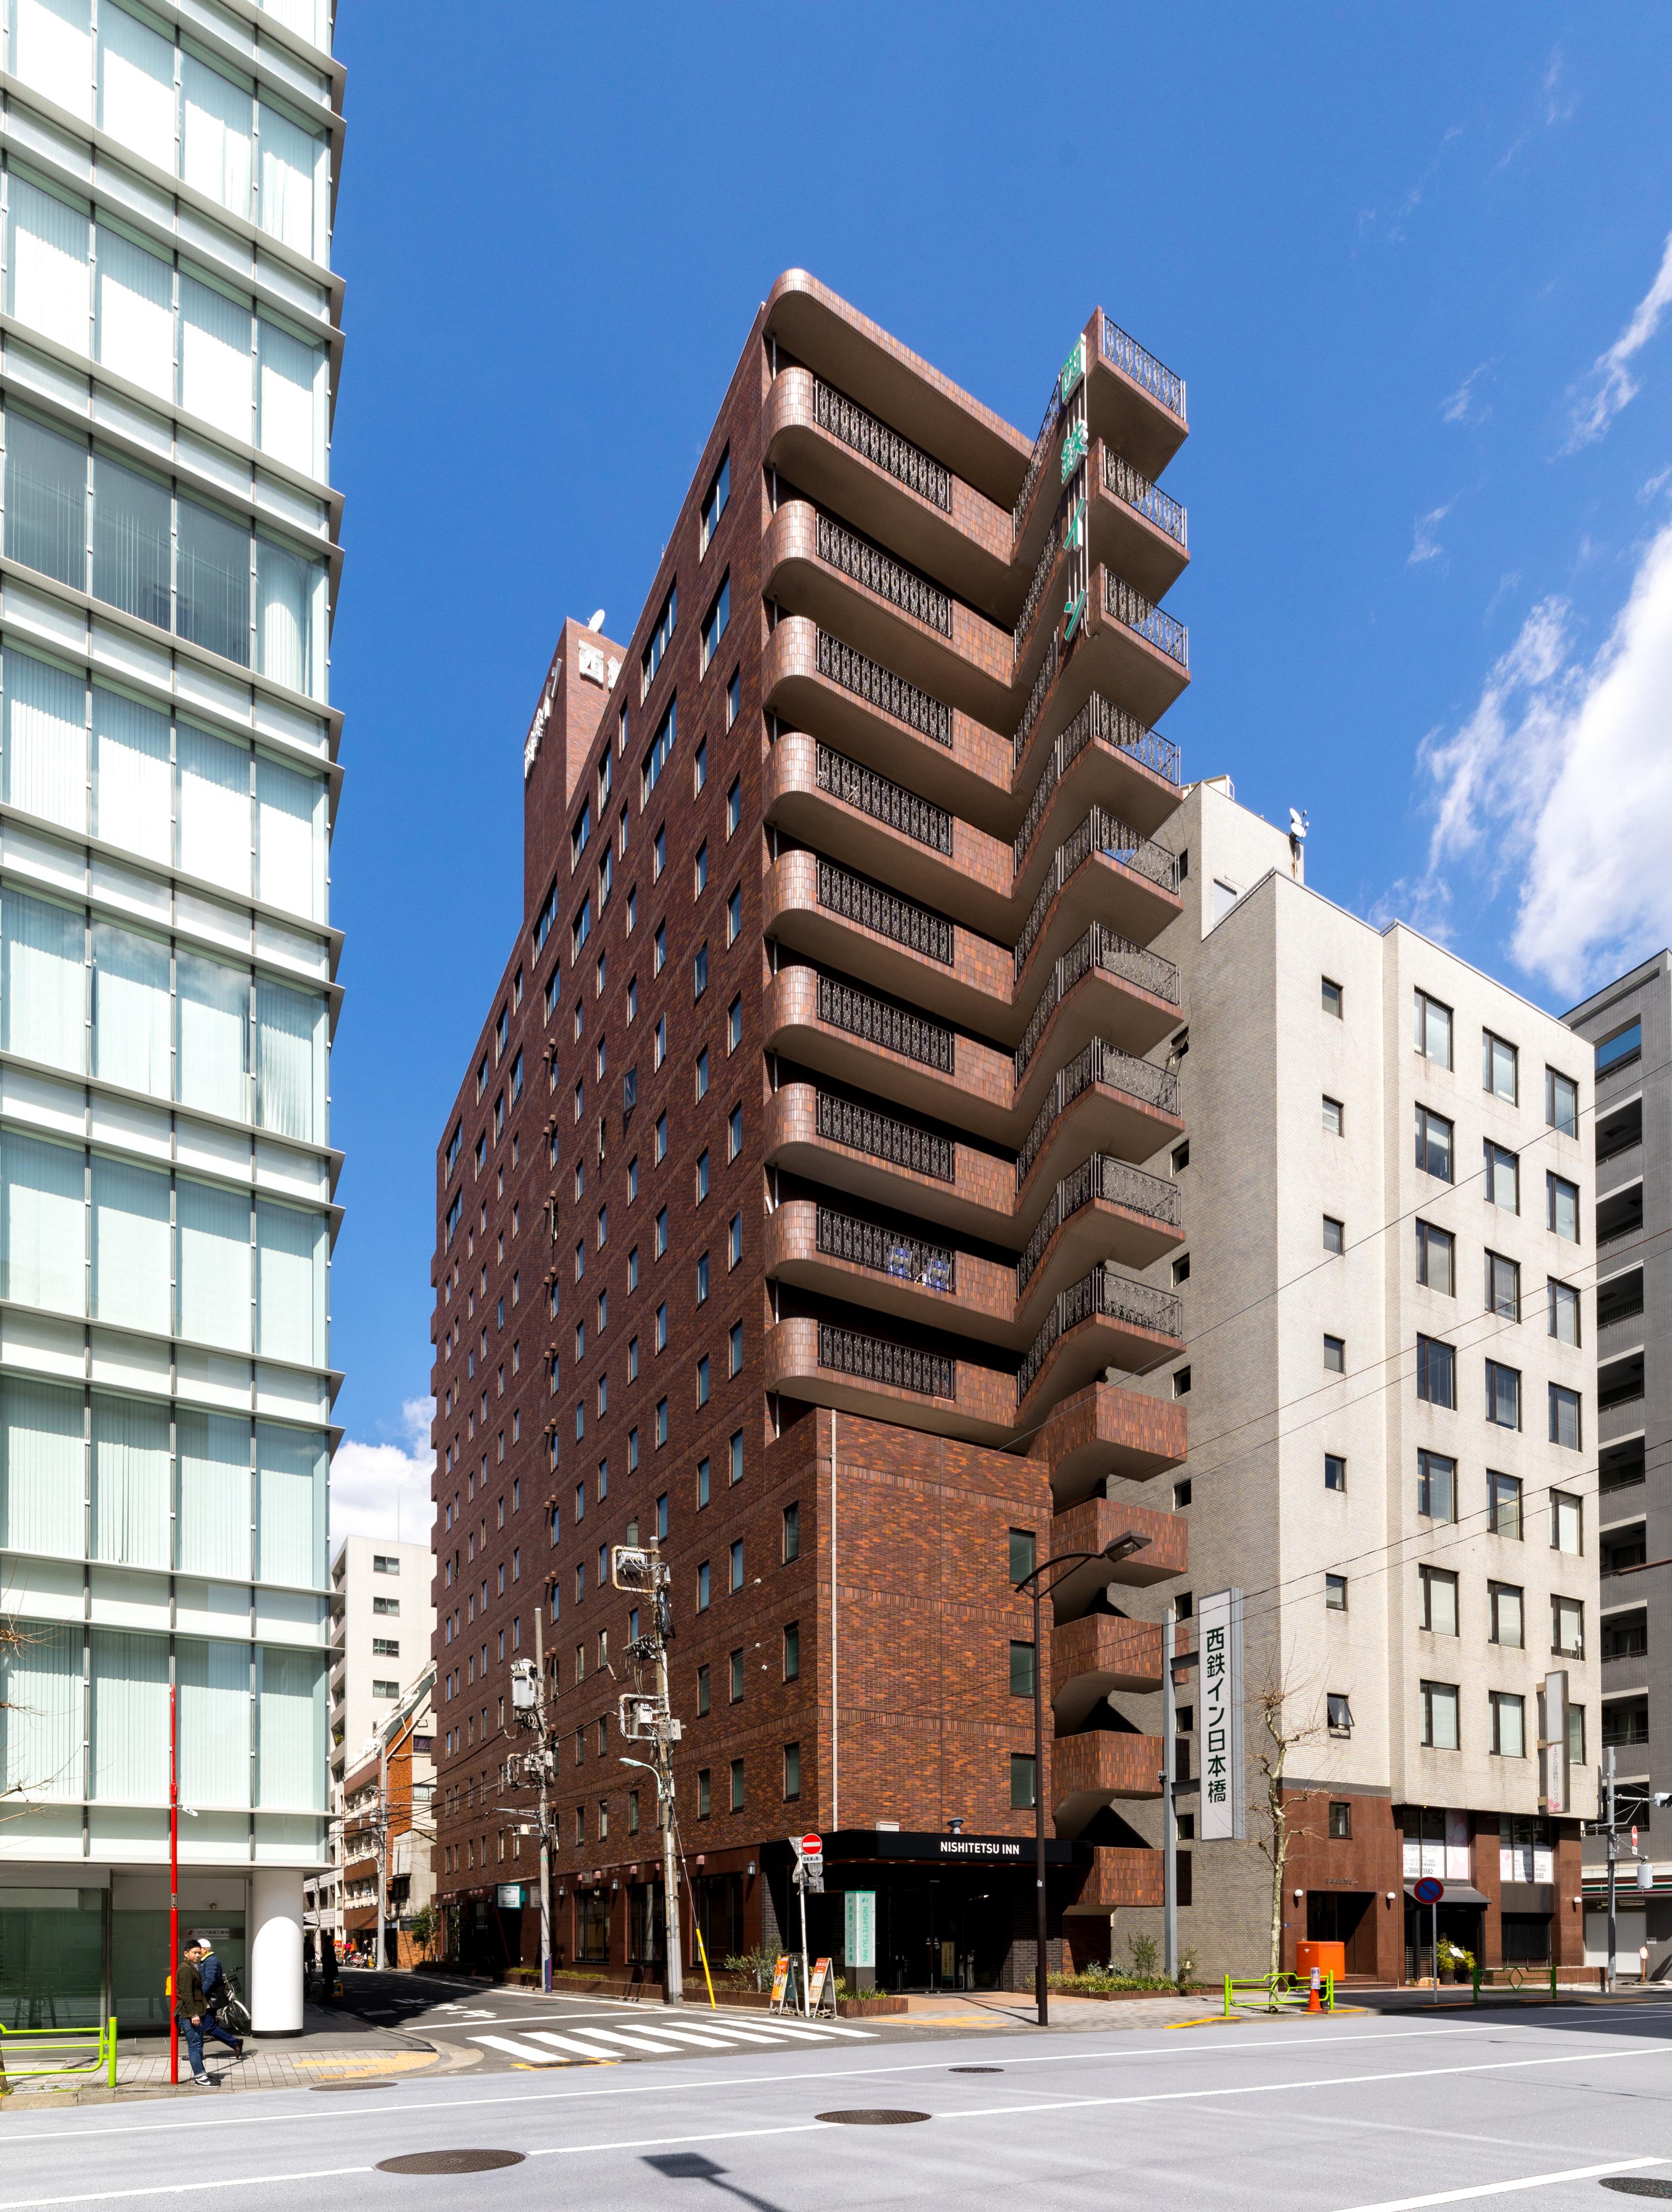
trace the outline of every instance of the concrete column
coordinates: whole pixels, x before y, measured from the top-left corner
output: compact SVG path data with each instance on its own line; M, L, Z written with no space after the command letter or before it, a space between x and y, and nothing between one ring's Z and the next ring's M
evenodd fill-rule
M252 1871L249 1926L249 2004L254 2033L263 2036L295 2036L302 2031L302 1951L303 1884L301 1871L275 1869Z

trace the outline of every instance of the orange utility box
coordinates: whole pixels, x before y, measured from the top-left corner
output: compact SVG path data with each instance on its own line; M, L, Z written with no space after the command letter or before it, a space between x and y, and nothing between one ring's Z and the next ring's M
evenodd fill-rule
M1308 1980L1314 1967L1322 1975L1334 1976L1338 1982L1345 1976L1345 1945L1338 1941L1301 1941L1297 1943L1297 1975L1303 1980Z

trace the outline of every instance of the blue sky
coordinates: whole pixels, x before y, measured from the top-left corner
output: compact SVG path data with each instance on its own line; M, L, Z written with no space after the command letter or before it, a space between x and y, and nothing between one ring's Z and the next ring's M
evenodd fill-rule
M348 997L333 1061L333 1136L349 1152L332 1297L344 1520L391 1528L398 1486L408 1536L426 1491L434 1142L520 913L520 744L561 619L601 606L625 637L757 303L781 268L805 265L1013 421L1034 427L1058 360L1096 302L1189 380L1192 437L1165 481L1189 507L1193 566L1169 602L1192 630L1193 688L1168 720L1190 776L1229 772L1243 800L1271 817L1310 811L1309 879L1356 912L1411 919L1553 1008L1672 936L1672 37L1661 9L1458 6L703 9L344 0L349 137L334 252L347 278L347 365L336 418L332 472L347 494L347 571L331 649L349 776L332 860Z

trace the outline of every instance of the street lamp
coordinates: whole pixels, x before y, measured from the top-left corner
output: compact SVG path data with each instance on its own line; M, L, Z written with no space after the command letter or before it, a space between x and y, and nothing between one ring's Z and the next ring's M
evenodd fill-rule
M1036 1996L1038 2026L1048 2027L1047 1911L1045 1874L1045 1807L1043 1767L1043 1712L1041 1630L1041 1599L1058 1585L1041 1580L1053 1570L1104 1561L1115 1564L1150 1546L1150 1537L1128 1528L1097 1553L1072 1551L1042 1562L1013 1585L1018 1592L1031 1591L1033 1612L1034 1767L1037 1912Z

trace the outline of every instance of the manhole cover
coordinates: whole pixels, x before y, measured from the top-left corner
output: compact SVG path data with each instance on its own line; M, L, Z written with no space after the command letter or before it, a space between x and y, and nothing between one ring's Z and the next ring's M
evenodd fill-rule
M879 2108L848 2108L824 2112L814 2116L821 2122L837 2124L859 2125L891 2125L927 2121L932 2116L926 2112L909 2110Z
M994 2066L970 2065L954 2067L947 2070L952 2073L969 2075L990 2075L1002 2073L1005 2069Z
M1627 2194L1661 2198L1672 2197L1672 2181L1644 2177L1623 2177L1606 2178L1600 2183L1603 2188Z
M377 2170L406 2175L453 2175L488 2171L510 2166L524 2161L524 2154L502 2149L453 2149L403 2154L378 2162Z
M309 2086L317 2093L337 2093L352 2091L392 2088L396 2084L390 2080L361 2079L344 2079L314 2082Z

